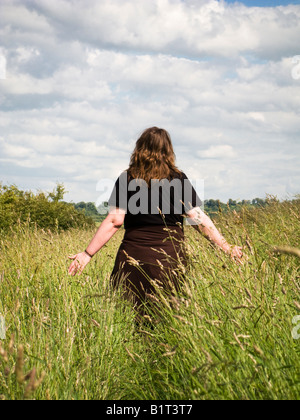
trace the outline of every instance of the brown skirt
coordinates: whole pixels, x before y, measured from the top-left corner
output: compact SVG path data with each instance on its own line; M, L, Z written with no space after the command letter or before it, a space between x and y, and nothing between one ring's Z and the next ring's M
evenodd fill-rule
M140 315L145 314L145 303L153 300L153 296L157 295L157 290L162 290L168 293L172 293L179 290L184 279L184 275L186 263L186 256L184 246L184 236L183 229L178 226L173 226L168 229L164 226L155 225L151 226L134 228L126 230L125 235L117 255L114 268L111 276L111 280L114 287L122 287L127 298L131 300Z

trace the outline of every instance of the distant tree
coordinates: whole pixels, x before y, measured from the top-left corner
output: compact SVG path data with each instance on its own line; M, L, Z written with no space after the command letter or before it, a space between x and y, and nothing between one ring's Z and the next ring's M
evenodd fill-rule
M48 198L49 198L54 202L58 202L63 200L64 196L67 192L63 184L58 183L55 190L53 192L48 194Z
M106 216L108 212L108 203L102 203L97 209L95 203L90 202L86 203L82 202L78 202L80 203L74 203L73 206L79 211L83 212L86 216L91 218L97 223L101 223L104 219Z
M85 209L86 209L86 204L85 202L81 202L76 204L73 206L77 209L82 209L80 210Z
M266 201L262 199L258 198L256 198L252 200L252 205L256 207L265 207L266 203Z
M86 206L86 209L87 213L92 214L96 214L94 215L98 214L97 209L94 203L90 202L88 202Z
M241 205L244 206L251 206L251 201L249 200L242 200Z
M230 210L236 209L237 205L237 202L235 200L229 199L228 203L227 203Z
M213 218L218 216L218 214L222 213L226 213L226 212L235 210L236 211L240 211L244 207L265 207L269 203L273 202L274 198L269 196L266 200L258 198L251 200L246 200L238 201L231 199L228 200L227 204L225 204L219 200L215 200L211 199L205 201L204 206L205 210L209 216Z

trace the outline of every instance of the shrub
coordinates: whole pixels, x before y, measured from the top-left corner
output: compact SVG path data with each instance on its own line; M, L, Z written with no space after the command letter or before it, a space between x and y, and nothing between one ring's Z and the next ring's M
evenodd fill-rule
M21 191L15 185L7 186L0 184L0 230L6 230L19 223L23 223L27 222L39 228L54 230L67 230L71 228L77 228L89 226L94 226L93 220L82 213L76 210L72 204L66 203L61 201L66 191L62 184L57 184L56 189L50 193L39 192L35 194L30 191Z

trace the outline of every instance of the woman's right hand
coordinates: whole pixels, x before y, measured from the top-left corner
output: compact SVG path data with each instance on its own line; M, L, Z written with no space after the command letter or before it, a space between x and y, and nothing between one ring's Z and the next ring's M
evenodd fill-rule
M229 253L232 259L238 263L241 264L243 264L245 259L247 260L248 258L246 254L244 254L243 249L242 247L238 246L232 246L230 247L230 251Z
M68 274L72 276L74 276L78 273L80 275L81 275L84 269L88 264L91 260L91 257L86 254L85 252L82 252L75 255L69 256L68 258L72 260L73 260L68 270Z

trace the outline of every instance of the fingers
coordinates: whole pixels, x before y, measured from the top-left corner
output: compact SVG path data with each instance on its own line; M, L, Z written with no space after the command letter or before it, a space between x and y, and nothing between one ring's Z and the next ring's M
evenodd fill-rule
M236 246L232 248L231 254L231 258L239 264L243 265L245 261L245 259L248 260L248 256L244 254L243 249L242 247Z
M85 267L86 266L82 266L79 270L78 275L81 275L82 274Z
M72 260L73 260L68 270L68 274L72 276L75 276L76 274L81 275L84 269L90 260L91 259L87 258L87 255L83 253L78 253L80 254L70 255L68 258Z
M78 254L76 254L74 255L68 256L69 259L73 260L73 261L70 266L68 270L68 274L73 276L77 275L76 274L80 268L80 262L78 258Z
M244 261L240 258L235 257L237 258L234 259L236 263L240 265L244 265Z
M68 274L74 276L77 274L81 275L83 271L84 267L78 264L74 264L76 265L71 265L68 271Z
M78 271L79 268L78 263L79 262L75 261L70 265L68 272L69 275L75 276Z

